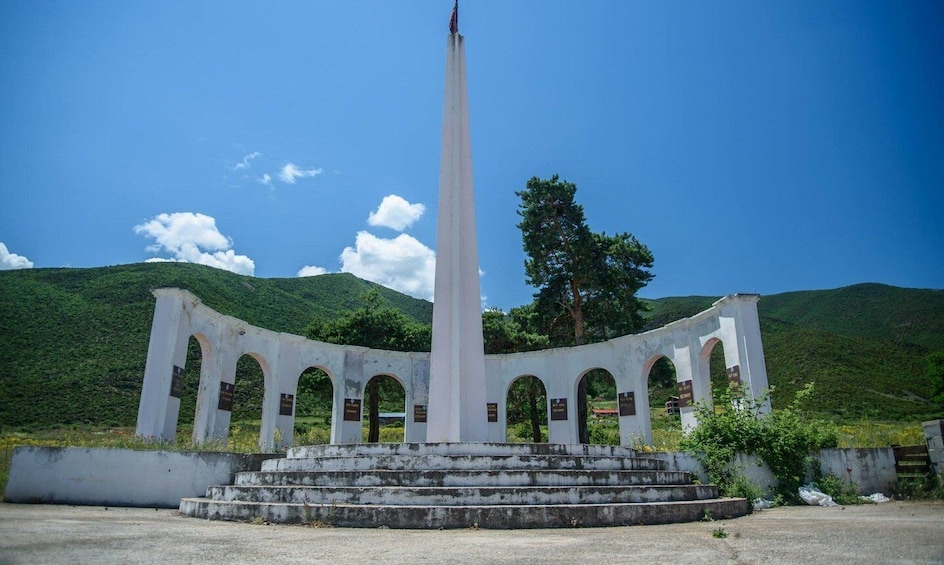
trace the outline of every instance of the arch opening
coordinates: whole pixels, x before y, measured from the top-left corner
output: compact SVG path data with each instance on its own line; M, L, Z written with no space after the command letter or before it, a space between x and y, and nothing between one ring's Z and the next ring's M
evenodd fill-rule
M309 367L299 376L295 399L294 434L294 445L303 445L325 444L330 443L330 436L334 395L334 384L332 379L326 371L319 367Z
M187 352L184 371L176 429L176 442L180 442L182 438L189 437L191 442L196 443L195 426L196 414L201 374L204 373L204 364L209 358L209 343L205 337L194 334L188 338Z
M581 443L609 445L620 445L620 438L618 414L618 402L615 378L607 369L598 368L587 370L578 382L577 392L578 396L584 388L586 392L586 411L582 415L579 409L583 404L578 400L578 412L577 416L578 432Z
M406 424L405 388L399 380L392 375L380 374L372 377L366 384L364 394L365 401L362 410L362 423L366 420L367 425L363 430L363 440L368 443L389 442L401 442L405 440Z
M649 368L646 378L650 411L650 421L653 446L660 449L675 449L682 433L677 382L677 372L675 366L669 358L664 356L660 356L647 364Z
M708 383L708 399L716 411L725 409L716 402L721 394L727 392L733 381L740 385L739 377L731 382L727 365L723 342L719 339L713 338L705 343L700 353L700 378Z
M261 429L262 408L265 389L264 360L255 353L245 353L237 360L230 425L230 432L228 438L228 446L230 450L252 452L262 446Z
M533 375L525 375L515 378L509 386L506 395L506 441L510 442L533 443L546 443L548 439L547 421L548 415L548 404L545 386L539 378Z

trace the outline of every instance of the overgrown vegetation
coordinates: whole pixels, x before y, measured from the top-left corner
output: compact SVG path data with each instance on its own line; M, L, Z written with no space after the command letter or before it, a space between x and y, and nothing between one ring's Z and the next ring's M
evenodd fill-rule
M700 424L680 441L680 447L695 454L704 467L711 482L717 484L724 494L731 496L743 496L745 490L751 490L739 469L732 466L737 453L756 455L768 466L778 481L777 492L785 502L795 502L798 498L798 488L803 484L807 469L812 461L811 451L838 446L837 434L831 425L809 419L803 410L803 404L813 393L814 386L810 384L797 393L790 407L762 415L763 401L746 394L740 387L734 386L718 393L714 406L703 402L696 404L695 413ZM749 492L753 499L756 493Z

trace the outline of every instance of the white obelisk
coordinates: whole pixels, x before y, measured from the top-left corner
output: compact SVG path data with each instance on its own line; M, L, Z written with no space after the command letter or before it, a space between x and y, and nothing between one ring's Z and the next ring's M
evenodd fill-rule
M434 301L427 432L427 442L485 441L488 437L481 305L475 219L470 136L466 81L464 39L458 32L457 7L453 11L447 43L447 52L439 198Z

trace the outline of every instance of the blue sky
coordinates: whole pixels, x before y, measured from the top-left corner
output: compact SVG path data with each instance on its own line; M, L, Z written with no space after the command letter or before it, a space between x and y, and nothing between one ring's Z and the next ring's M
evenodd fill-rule
M577 195L593 231L631 232L654 251L656 279L640 294L647 297L755 292L766 294L869 282L944 289L944 3L937 1L692 2L464 0L459 24L466 41L479 245L484 303L506 309L529 302L533 291L525 281L515 192L532 176L558 175L578 185ZM198 261L265 278L345 270L423 298L432 294L443 79L450 0L295 2L0 2L0 264L9 267L89 267L165 259Z

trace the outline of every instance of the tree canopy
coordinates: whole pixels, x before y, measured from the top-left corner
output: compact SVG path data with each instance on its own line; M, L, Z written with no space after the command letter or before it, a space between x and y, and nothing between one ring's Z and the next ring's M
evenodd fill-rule
M528 283L537 288L534 305L540 333L546 333L554 346L579 345L608 339L633 332L643 326L642 313L646 306L635 296L653 277L649 270L654 262L652 252L627 231L609 237L605 232L594 233L587 224L582 206L575 201L576 185L554 175L550 179L530 178L524 191L515 192L521 199L518 210L524 250L526 254L525 269ZM580 441L586 443L589 439L587 424L587 379L582 379L578 385L577 412Z
M525 266L528 283L538 289L535 295L535 310L553 345L578 345L624 335L642 327L644 304L635 296L653 277L649 270L654 262L652 252L629 232L609 236L605 232L594 233L587 224L582 206L575 201L576 185L553 176L549 179L530 178L524 191L515 192L521 199L518 210L526 259Z

